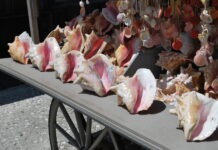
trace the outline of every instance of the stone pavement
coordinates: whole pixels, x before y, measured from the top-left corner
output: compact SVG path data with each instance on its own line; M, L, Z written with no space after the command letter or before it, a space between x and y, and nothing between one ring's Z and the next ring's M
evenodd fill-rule
M37 90L26 85L21 84L21 85L0 91L0 150L50 150L49 138L48 133L48 120L49 106L51 102L52 98L50 96L43 94ZM57 134L59 146L59 150L75 150L67 141L61 134ZM142 150L142 148L127 140L124 140L125 148L127 150ZM67 132L70 132L69 128L67 127L66 122L62 114L58 112L57 122L60 122L60 125L65 128ZM92 132L97 132L104 127L94 121L92 128ZM68 112L73 114L73 109L67 108ZM107 148L107 150L111 150L111 148ZM73 122L75 118L72 117Z

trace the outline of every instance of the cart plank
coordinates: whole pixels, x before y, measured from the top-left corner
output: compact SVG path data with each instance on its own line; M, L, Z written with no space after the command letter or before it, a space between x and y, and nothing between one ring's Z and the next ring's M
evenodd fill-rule
M149 111L134 115L129 114L125 108L117 106L117 99L116 95L111 94L104 97L100 97L88 92L84 92L80 86L70 83L63 84L61 81L55 78L55 72L41 72L30 65L23 65L13 61L11 58L7 58L3 59L0 59L0 71L4 72L44 92L51 96L60 100L75 109L89 116L115 131L128 138L150 149L158 149L187 150L217 150L218 144L218 131L216 131L214 135L206 141L198 142L186 142L184 138L184 134L182 130L177 129L178 123L177 117L169 114L169 110L170 106L157 101L155 101Z

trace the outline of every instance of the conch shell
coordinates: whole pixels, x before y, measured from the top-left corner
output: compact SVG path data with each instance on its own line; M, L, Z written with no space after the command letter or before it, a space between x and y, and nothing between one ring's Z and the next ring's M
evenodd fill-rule
M44 42L34 46L31 48L28 54L28 56L30 59L33 65L34 66L39 69L39 70L43 72L44 71L53 70L53 67L55 59L60 55L60 48L55 38L53 37L48 37L50 38L46 38Z
M66 42L61 50L62 53L66 53L72 50L75 50L82 51L84 47L84 43L85 41L82 31L82 27L79 25L77 25L75 29L74 27L72 31L68 31L70 32L66 39L67 39L67 42Z
M124 66L128 66L131 59L134 53L137 53L141 48L142 44L139 38L135 37L132 37L129 41L124 43L125 44L120 44L118 48L115 51L115 55L118 65L119 66L123 67Z
M152 104L154 99L155 99L156 87L156 81L154 76L150 70L142 68L137 70L133 77L129 78L127 77L122 79L119 84L111 88L117 94L118 98L118 104L121 105L126 105L127 108L129 112L134 114L144 110L148 110L149 108Z
M178 117L179 121L179 127L184 129L185 139L188 141L200 141L205 139L212 135L218 126L218 102L199 93L193 91L193 92L184 93L182 96L177 99L174 110L171 110L171 113L175 113Z
M86 34L86 40L84 46L84 50L83 52L86 59L88 59L92 57L96 54L98 53L102 53L102 52L106 46L107 44L106 40L105 39L100 37L96 35L94 31L92 31L91 34L87 35L89 34Z
M59 54L61 55L57 57L54 63L54 69L56 72L56 76L62 80L64 82L70 82L75 80L77 76L75 72L73 71L76 69L82 64L82 61L86 61L85 60L82 53L78 51L70 51L69 53L65 54Z
M17 61L23 64L27 64L29 59L29 58L26 57L26 55L29 51L29 50L33 45L34 44L31 38L27 32L26 31L24 32L18 36L16 36L14 42L12 43L8 43L9 47L8 53L9 52L13 60Z
M65 36L64 34L64 30L58 26L48 34L46 38L53 37L57 40L58 43L62 43Z
M180 68L181 65L186 62L186 56L180 53L174 52L163 52L159 53L159 59L156 63L156 65L161 67L171 72L172 72Z
M170 73L162 76L161 74L160 79L157 80L157 88L156 99L165 102L170 103L174 101L175 100L175 96L180 96L184 93L192 91L199 91L203 89L203 82L201 76L201 72L195 71L190 64L187 68L181 68L181 73L175 76L170 75Z
M192 90L194 90L193 82L192 81L192 77L187 74L182 73L176 76L172 76L166 75L162 78L157 80L157 88L156 99L160 100L161 101L168 102L173 102L174 98L176 95L180 95L186 92L188 92Z
M82 64L80 64L79 68L76 69L75 72L77 75L78 76L74 82L81 85L83 89L94 91L97 95L102 96L106 95L109 91L111 87L115 85L116 79L118 75L117 69L110 61L105 55L101 54L97 54L92 57L92 58L82 62Z

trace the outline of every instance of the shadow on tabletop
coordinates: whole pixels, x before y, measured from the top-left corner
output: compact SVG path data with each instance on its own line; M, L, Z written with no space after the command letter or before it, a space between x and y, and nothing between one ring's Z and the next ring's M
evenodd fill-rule
M150 108L147 110L142 111L136 114L143 115L152 114L156 114L161 112L165 110L166 106L163 102L156 100L154 100L154 101ZM127 110L125 111L128 111L126 107L126 106L123 105L119 107L121 107L122 108Z
M106 97L111 95L115 95L114 92L110 91L104 96L100 96L98 95L93 91L91 91L83 89L79 94L86 94L95 96L100 97Z
M216 129L216 131L208 138L202 141L197 141L200 142L207 142L214 141L218 141L218 129Z
M154 100L153 104L151 106L148 110L139 112L140 115L152 114L156 114L161 112L165 110L166 106L163 102L156 100Z
M152 114L156 114L161 112L165 110L166 106L163 102L156 100L154 100L153 104L151 106L148 110L142 111L137 114L141 115ZM79 93L81 94L85 94L92 95L99 97L100 97L102 96L98 96L95 92L87 90L83 90ZM116 95L112 92L110 92L106 95L101 97L106 97L112 95ZM126 106L122 105L123 106L119 106L122 108L127 110Z

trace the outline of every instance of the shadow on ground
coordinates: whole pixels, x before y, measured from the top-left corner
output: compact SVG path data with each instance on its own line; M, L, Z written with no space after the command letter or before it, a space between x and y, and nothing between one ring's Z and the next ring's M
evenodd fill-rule
M36 89L24 84L22 84L12 87L2 90L0 90L0 105L2 105L11 103L22 100L36 96L38 96L44 94L40 91Z

